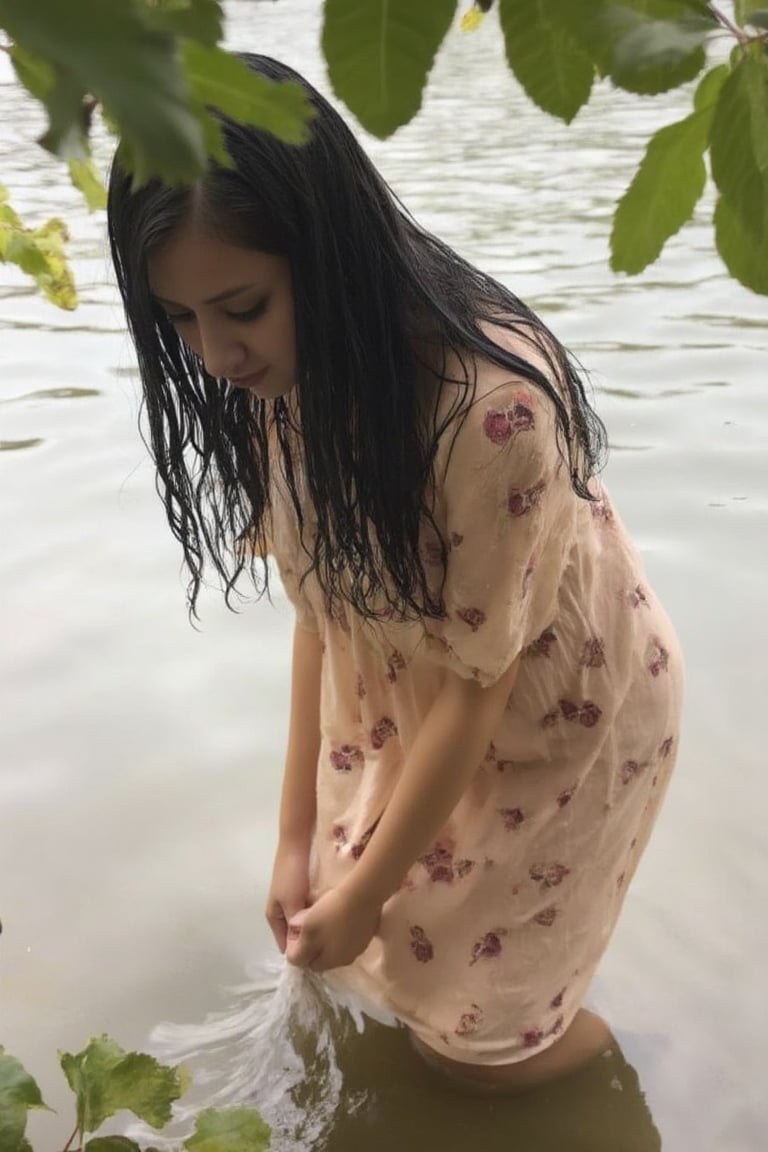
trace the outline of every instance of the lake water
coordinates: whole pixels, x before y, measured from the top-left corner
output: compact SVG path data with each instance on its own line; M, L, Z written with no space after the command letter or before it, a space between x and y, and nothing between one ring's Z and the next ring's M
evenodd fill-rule
M712 250L710 200L654 267L638 279L615 278L606 267L611 213L653 129L685 113L687 93L640 101L603 90L569 129L532 108L505 69L499 31L491 18L474 37L453 31L436 66L421 116L387 142L366 141L385 175L419 219L530 302L588 367L613 446L607 479L681 636L688 663L687 716L678 773L593 990L592 1002L612 1021L627 1064L602 1084L587 1079L502 1106L456 1096L420 1069L395 1032L375 1030L352 1045L359 1114L339 1124L329 1149L519 1149L523 1152L650 1152L761 1152L768 1144L768 1011L764 972L768 951L765 739L768 533L768 303L731 282ZM160 1020L196 1021L228 1002L227 988L271 948L261 910L269 879L286 720L290 611L281 597L231 616L212 594L204 598L199 632L187 624L178 550L168 531L136 426L138 382L106 256L103 215L88 217L57 166L32 145L38 122L1 62L0 172L17 207L36 220L61 212L70 222L82 306L67 315L42 302L22 276L3 265L0 304L0 911L0 1041L36 1075L57 1116L36 1116L31 1128L37 1152L60 1149L73 1124L55 1050L77 1051L92 1033L109 1032L126 1047L141 1046ZM303 0L259 4L230 2L229 43L280 56L327 90L318 46L319 5Z

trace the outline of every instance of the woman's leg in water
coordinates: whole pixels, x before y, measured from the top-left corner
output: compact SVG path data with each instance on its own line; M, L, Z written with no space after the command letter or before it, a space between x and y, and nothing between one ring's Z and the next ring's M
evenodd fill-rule
M611 1047L614 1042L608 1026L601 1017L585 1009L581 1009L563 1035L548 1048L519 1062L503 1065L479 1065L452 1060L433 1050L411 1032L411 1040L416 1050L430 1066L446 1074L471 1090L494 1093L521 1091L575 1072Z

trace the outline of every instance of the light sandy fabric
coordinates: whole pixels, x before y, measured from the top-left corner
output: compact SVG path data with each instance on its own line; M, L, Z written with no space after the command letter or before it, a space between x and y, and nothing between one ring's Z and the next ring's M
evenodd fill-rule
M348 609L329 616L316 581L297 579L306 567L285 492L275 488L273 551L301 623L318 630L323 643L322 744L318 769L317 892L334 886L354 867L394 789L409 749L448 669L489 686L522 653L521 670L503 720L454 815L384 909L380 934L355 964L338 972L349 987L399 1018L433 1048L457 1060L494 1064L521 1060L556 1040L577 1012L614 926L632 874L651 831L676 756L681 705L682 665L673 629L646 581L638 556L606 494L591 504L575 496L557 449L551 402L525 382L505 380L494 370L481 375L477 398L449 454L447 440L437 460L438 520L450 545L443 620L411 625L364 623ZM435 541L424 537L425 557L436 562Z

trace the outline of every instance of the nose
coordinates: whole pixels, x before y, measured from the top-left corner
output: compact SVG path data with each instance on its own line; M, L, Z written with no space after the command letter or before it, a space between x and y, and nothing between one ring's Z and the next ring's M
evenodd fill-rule
M198 321L199 348L197 353L202 357L206 370L210 375L218 378L235 376L241 373L246 361L247 351L242 343L223 325L212 322L205 323Z

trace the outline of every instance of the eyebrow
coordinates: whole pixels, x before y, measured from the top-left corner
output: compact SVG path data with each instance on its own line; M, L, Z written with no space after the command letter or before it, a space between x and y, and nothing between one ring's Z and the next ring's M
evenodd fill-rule
M230 299L246 291L254 288L255 284L244 284L228 289L204 301L205 306L219 303ZM182 305L176 302L165 299L158 295L153 294L158 303L176 308L183 309Z

